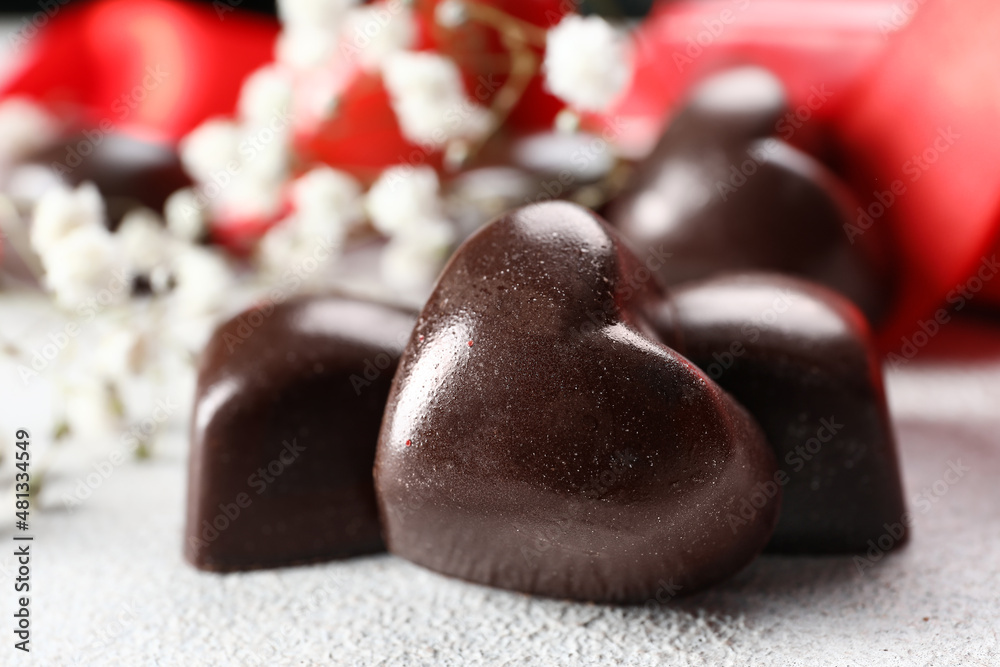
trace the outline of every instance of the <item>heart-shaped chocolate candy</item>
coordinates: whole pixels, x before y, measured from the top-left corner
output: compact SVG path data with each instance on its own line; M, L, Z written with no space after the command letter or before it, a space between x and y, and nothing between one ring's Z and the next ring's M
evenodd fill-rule
M227 571L269 567L369 553L383 549L371 476L379 427L398 355L413 326L414 314L382 305L336 297L300 297L282 304L252 309L220 326L207 346L200 369L193 421L185 550L187 559L200 569Z
M96 143L88 134L75 135L32 156L25 162L52 169L59 178L74 186L86 181L94 183L105 199L108 220L112 228L116 228L124 216L132 209L145 206L161 213L166 200L173 192L191 185L175 149L167 144L136 139L123 134L91 132L99 137Z
M763 429L776 454L780 470L773 481L784 489L780 520L768 548L773 551L811 553L855 552L870 549L870 542L898 546L906 540L907 524L894 438L885 399L880 362L863 315L844 298L823 287L787 277L762 274L745 274L719 277L674 288L671 302L663 306L668 323L664 332L673 337L679 328L683 353L751 412Z
M881 316L887 301L886 276L881 273L878 229L849 240L843 225L852 222L856 205L843 184L816 160L785 142L803 124L789 119L783 86L771 73L756 67L743 67L716 74L697 85L650 155L640 164L626 189L606 207L607 218L633 245L641 256L649 252L671 255L669 261L659 262L659 277L668 285L729 271L766 270L801 276L831 287L855 302L874 322Z
M699 369L656 339L646 314L662 297L646 271L610 228L591 212L568 203L546 203L513 211L487 225L467 240L450 260L417 322L394 379L379 440L374 476L384 532L390 551L436 571L480 583L537 594L582 600L630 602L652 600L666 583L685 594L726 578L747 564L766 545L777 519L780 493L766 499L761 490L776 472L774 457L754 419ZM742 502L763 499L747 523L737 520Z

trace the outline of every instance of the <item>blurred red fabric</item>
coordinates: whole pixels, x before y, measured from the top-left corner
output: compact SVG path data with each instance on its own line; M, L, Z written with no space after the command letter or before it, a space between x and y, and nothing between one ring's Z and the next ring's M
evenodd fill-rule
M203 5L165 0L108 0L60 8L27 44L18 70L0 86L0 98L19 94L35 99L78 128L100 128L103 124L144 139L174 143L208 117L232 114L244 76L272 59L278 22L252 13L231 10L226 3Z
M1000 225L1000 88L996 84L1000 6L990 0L815 0L686 0L661 3L635 32L635 75L629 91L609 115L586 119L592 123L614 123L624 144L636 150L656 140L676 103L693 81L708 73L737 63L753 63L772 69L787 85L791 115L779 134L826 159L851 182L862 205L846 234L879 234L890 238L901 292L895 312L881 335L888 350L959 289L976 287L974 302L1000 305L1000 282L989 272ZM146 139L175 143L207 117L232 114L244 76L272 59L277 22L220 4L201 6L166 0L105 0L59 10L30 42L20 69L0 87L0 97L18 94L34 98L79 129L105 126ZM296 140L303 158L348 168L366 178L420 150L429 164L440 166L440 154L411 144L402 137L379 77L359 71L341 102L340 114ZM420 24L419 48L438 48L457 57L470 81L482 74L469 52L471 42L442 37L433 27L434 0L417 5ZM549 126L559 106L536 79L511 117L511 124L526 131ZM567 4L558 0L496 1L497 5L544 29L557 22ZM476 38L495 64L502 49L495 34ZM237 227L261 231L260 220Z

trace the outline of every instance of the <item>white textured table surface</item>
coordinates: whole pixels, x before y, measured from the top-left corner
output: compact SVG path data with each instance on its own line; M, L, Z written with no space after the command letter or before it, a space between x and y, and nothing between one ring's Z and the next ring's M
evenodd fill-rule
M51 509L33 514L33 650L29 658L12 649L12 550L4 546L0 560L1 664L184 665L438 664L837 665L1000 665L1000 329L956 324L941 333L915 361L889 375L889 388L899 436L908 501L917 516L910 545L860 572L853 558L761 558L725 586L652 609L570 604L493 590L441 577L392 556L379 556L317 566L223 576L195 572L180 557L185 467L181 447L146 464L123 464L74 511L64 510L57 498L77 480L53 478L41 501ZM943 481L952 462L970 469L953 483ZM6 527L0 541L11 544Z

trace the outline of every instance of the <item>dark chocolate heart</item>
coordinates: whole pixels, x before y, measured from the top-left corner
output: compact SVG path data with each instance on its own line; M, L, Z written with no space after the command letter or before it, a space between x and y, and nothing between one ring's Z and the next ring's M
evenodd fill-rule
M583 600L627 602L651 600L666 583L688 593L728 577L748 563L765 546L776 521L781 492L765 500L745 525L735 521L742 501L755 495L776 471L773 455L753 419L698 368L656 340L646 313L662 296L652 282L630 280L642 267L597 215L568 203L546 203L507 213L469 238L453 256L419 318L394 380L379 441L374 476L386 541L390 551L436 571L480 583L537 594Z
M379 427L398 355L412 328L415 315L383 305L335 297L301 297L281 304L249 310L220 327L207 346L201 364L193 421L185 550L188 561L202 569L226 571L279 566L373 552L383 549L371 476Z
M880 362L863 315L844 298L820 286L777 275L747 274L722 277L675 287L667 312L666 335L676 336L675 328L680 330L683 353L752 413L773 446L780 470L773 481L784 488L781 516L768 550L787 552L828 553L863 551L889 533L895 547L906 540L905 508L893 432L886 405Z
M650 155L641 163L624 191L606 207L607 218L634 246L641 256L651 249L673 255L658 272L668 286L728 271L767 270L801 276L835 289L854 301L874 321L881 317L887 301L887 277L882 273L877 233L860 236L852 243L843 229L857 207L845 186L816 160L782 140L798 130L784 117L787 111L783 86L773 75L757 67L743 67L712 76L696 86Z
M93 182L104 197L110 226L116 228L126 213L134 208L144 206L162 213L165 201L174 192L191 184L173 147L167 144L142 140L121 134L107 134L95 129L85 134L77 135L48 148L32 157L28 162L51 168L68 184L77 185L85 181Z

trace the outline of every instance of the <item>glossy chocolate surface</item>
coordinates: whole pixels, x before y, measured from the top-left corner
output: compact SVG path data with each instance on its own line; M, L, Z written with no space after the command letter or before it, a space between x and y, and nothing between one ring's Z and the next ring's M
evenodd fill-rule
M415 315L382 305L332 296L297 298L269 309L250 310L220 326L205 350L200 369L193 422L185 545L186 559L201 569L225 571L279 566L373 552L383 549L371 476L379 427L398 356L412 328Z
M722 72L699 84L669 126L655 149L638 167L625 191L606 207L607 219L631 242L641 257L652 252L672 254L658 272L667 285L733 271L768 270L804 277L837 290L855 303L875 322L881 315L887 300L886 279L876 267L878 234L872 232L850 241L842 226L852 221L856 203L838 179L815 160L782 140L797 131L784 117L787 111L783 87L773 75L759 68L747 67Z
M671 325L680 329L684 354L752 413L774 448L781 472L774 480L785 489L781 514L768 550L784 552L829 553L864 551L891 529L897 546L905 540L904 504L894 437L886 406L881 367L864 318L855 307L833 291L802 281L776 275L749 274L726 276L675 287L669 310Z
M114 229L129 210L143 206L161 213L165 200L175 191L192 184L182 168L177 152L168 145L140 140L121 134L103 134L94 130L94 139L79 135L58 144L35 156L30 161L55 170L68 184L77 185L85 181L93 182L105 198L109 220Z
M452 258L418 320L394 380L379 441L374 475L387 546L392 552L441 573L484 584L555 597L597 601L642 602L655 598L667 583L685 594L726 578L747 564L767 543L777 518L781 490L739 524L740 505L776 474L774 458L754 420L699 369L655 339L647 315L661 297L654 281L630 281L640 267L635 257L594 213L567 203L546 203L514 211L486 226L464 243Z

